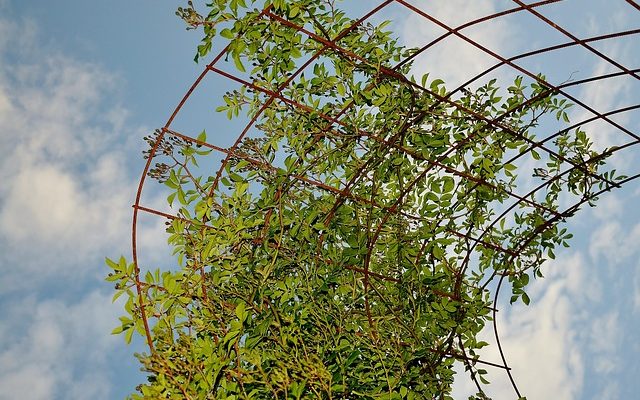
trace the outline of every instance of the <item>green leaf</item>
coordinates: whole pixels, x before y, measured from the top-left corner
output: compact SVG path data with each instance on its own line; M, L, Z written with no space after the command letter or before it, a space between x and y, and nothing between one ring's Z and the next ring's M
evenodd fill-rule
M439 86L443 84L444 82L444 80L440 79L436 79L431 82L430 87L432 90L437 91Z
M245 302L241 302L236 306L235 313L237 317L241 322L245 321L248 315L245 308Z
M204 130L198 135L197 140L201 142L206 142L207 138L206 133L206 131Z
M233 53L232 56L234 63L237 69L241 72L246 72L246 70L240 58L240 57L239 53Z
M292 5L289 10L289 18L294 18L300 13L300 9L298 6L294 5Z
M529 305L530 304L530 300L529 296L525 293L523 291L522 296L522 300L525 305Z
M433 251L433 255L436 259L440 260L444 259L444 253L443 249L436 245L434 245L432 251Z
M129 327L128 327L125 332L125 340L126 344L130 344L131 343L134 331L133 326Z
M227 39L234 39L235 35L229 28L225 28L220 31L220 36L221 36Z
M443 192L446 193L453 191L455 183L454 182L453 178L449 177L445 177L444 180Z

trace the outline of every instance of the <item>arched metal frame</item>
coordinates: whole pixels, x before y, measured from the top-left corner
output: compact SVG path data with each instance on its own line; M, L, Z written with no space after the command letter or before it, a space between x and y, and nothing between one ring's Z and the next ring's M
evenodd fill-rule
M337 45L341 37L393 4L399 5L445 30L445 33L421 47L417 52L391 69L382 69L380 73L397 78L451 106L459 108L472 117L518 136L500 121L505 115L491 120L470 110L451 100L452 96L481 79L499 67L505 66L544 85L593 115L539 141L533 141L523 137L529 144L528 152L535 150L560 159L572 167L553 179L559 179L577 168L605 185L596 196L640 177L640 172L615 183L591 172L586 167L586 162L578 163L563 158L548 146L549 142L567 130L596 121L603 121L620 133L619 145L611 152L618 152L640 142L640 136L610 117L638 110L640 103L612 110L598 110L580 98L567 92L567 89L591 82L623 77L632 80L640 80L640 68L631 69L591 46L600 41L626 37L638 37L640 29L625 30L586 38L577 37L545 16L545 7L564 0L546 0L527 4L520 0L513 0L515 7L463 23L456 27L451 27L406 0L387 0L381 2L337 37L330 41L311 32L273 13L266 7L259 16L295 29L321 44L323 48L303 64L276 91L266 90L232 73L226 72L218 66L228 48L223 48L204 69L183 97L162 129L150 152L139 182L133 211L132 234L132 250L136 274L139 278L137 230L139 213L143 212L169 219L180 218L142 204L142 191L162 136L170 135L207 147L221 154L224 159L216 174L213 190L216 189L225 167L231 157L241 158L261 168L272 169L276 167L235 152L239 145L266 108L274 101L284 102L303 112L314 111L307 106L285 97L282 91L324 52L330 49L348 58L363 61L361 57ZM267 100L228 148L202 142L191 136L171 129L173 121L207 74L216 74L267 96ZM495 59L496 63L443 96L408 80L394 71L414 58L427 52L435 45L452 37L456 37ZM567 41L507 58L478 43L464 34L464 30L473 26L488 24L502 17L518 13L528 13L563 35ZM568 48L580 46L615 68L614 72L560 84L541 80L536 74L516 63L521 60ZM542 209L552 215L540 229L541 230L573 213L589 199L582 199L561 212L550 210L532 200L537 192L549 183L545 182L525 194L507 193L515 202L495 218L480 237L470 237L464 232L448 232L454 235L467 238L474 243L467 254L463 265L467 264L475 246L480 244L508 254L510 260L518 255L518 250L505 249L484 240L484 236L493 225L522 203ZM506 275L501 275L494 294L493 330L501 358L501 364L482 360L475 361L502 369L506 372L517 396L521 395L510 368L499 335L496 317L498 296ZM357 175L342 188L336 188L304 176L290 177L303 183L336 194L335 208L346 199L371 203L371 200L356 198L350 190L354 182L361 177ZM472 180L477 185L492 185L482 180L454 170L440 162L462 144L458 143L436 160L430 161L430 167L424 172L439 168L462 179ZM419 177L418 175L391 207L387 207L387 217L374 230L374 242L389 217L398 212L396 207ZM411 151L394 142L378 137L372 133L359 131L359 135L367 137L411 156ZM366 264L363 269L353 268L364 275L365 288L370 278L395 281L394 277L388 277L369 271ZM149 347L153 352L153 346L144 305L139 303ZM348 109L344 108L337 116L319 115L338 128L345 125L340 118ZM640 4L633 0L614 0L627 4L630 13L640 11ZM444 355L470 361L466 354L453 353ZM535 236L521 238L520 248L524 248ZM142 291L141 279L136 279L138 294ZM506 163L511 163L526 153L520 153Z

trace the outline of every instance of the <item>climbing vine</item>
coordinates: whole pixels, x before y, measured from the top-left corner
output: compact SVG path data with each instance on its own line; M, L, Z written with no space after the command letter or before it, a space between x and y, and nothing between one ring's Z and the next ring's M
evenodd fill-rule
M242 0L216 0L207 5L208 13L199 13L191 3L177 11L189 26L205 32L195 60L206 58L215 39L229 41L226 56L245 78L241 87L222 96L217 111L233 118L253 118L260 135L241 135L235 145L222 150L209 144L205 130L195 139L163 127L147 138L154 167L147 174L171 190L167 200L176 213L166 228L177 261L174 270L142 270L124 259L108 261L117 296L126 295L126 312L114 333L123 333L128 343L136 333L148 339L149 353L137 355L149 377L131 398L246 399L449 399L456 363L462 363L483 398L488 375L476 353L487 344L477 337L492 316L491 290L497 279L509 279L513 301L530 302L526 288L532 277L541 277L540 265L572 237L562 225L575 210L560 212L559 201L565 194L592 203L603 184L600 175L608 152L596 153L583 130L565 131L554 140L552 154L543 153L534 138L541 117L554 115L560 123L568 122L568 104L544 84L544 76L527 85L520 76L502 91L494 79L476 89L452 94L441 80L426 75L414 80L409 59L415 50L402 47L383 24L355 23L330 0L269 1L256 3ZM210 174L198 165L213 154L222 154L222 167ZM519 166L548 157L546 165L523 179ZM531 182L542 187L534 195L518 198L518 189ZM516 200L520 204L511 214L498 215ZM607 171L606 180L620 179Z

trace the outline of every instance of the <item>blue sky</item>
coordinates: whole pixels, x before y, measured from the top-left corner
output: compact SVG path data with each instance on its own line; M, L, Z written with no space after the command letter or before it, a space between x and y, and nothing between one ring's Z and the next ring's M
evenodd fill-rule
M144 350L140 341L125 347L122 338L108 334L116 326L121 304L111 304L112 288L104 282L104 257L130 253L131 206L142 167L143 136L161 126L202 67L192 61L199 34L186 31L173 12L179 3L153 0L94 2L68 0L63 2L0 0L0 179L0 381L0 399L123 399L143 378L132 352ZM640 186L634 181L622 190L604 195L597 209L584 209L570 225L576 235L572 247L558 253L558 259L544 267L546 278L531 285L531 306L501 306L499 326L508 359L523 393L530 399L601 399L634 398L640 390L640 346L636 338L640 336ZM569 1L544 9L547 14L580 37L640 27L640 13L620 0L605 2L583 0L579 10ZM498 52L510 54L563 41L557 34L544 34L533 19L504 18L491 27L474 28L473 37ZM433 76L443 76L451 87L485 68L490 61L462 43L452 41L417 61L416 71L430 71ZM582 51L522 62L528 68L545 72L554 83L614 70ZM638 84L629 80L578 88L575 94L602 111L640 102ZM413 2L452 25L514 4L507 0ZM225 82L210 81L178 123L190 129L211 128L217 92ZM387 15L397 21L391 26L409 46L424 43L442 31L394 6ZM162 233L162 221L144 220L140 240L147 264L167 266L170 262ZM632 39L597 44L598 49L634 69L639 65L640 51L636 34ZM603 125L593 124L587 129L600 147L617 143L618 133ZM495 399L513 398L512 392L501 372L491 370ZM640 165L630 150L612 161L625 172L638 173ZM637 112L615 119L632 131L640 133L640 117ZM149 191L145 202L162 207L162 196ZM461 399L470 387L463 377L455 392ZM572 119L588 118L588 113L575 108ZM493 362L499 359L494 347L484 355ZM231 135L219 130L217 141L231 140ZM506 80L514 74L499 69L497 77Z

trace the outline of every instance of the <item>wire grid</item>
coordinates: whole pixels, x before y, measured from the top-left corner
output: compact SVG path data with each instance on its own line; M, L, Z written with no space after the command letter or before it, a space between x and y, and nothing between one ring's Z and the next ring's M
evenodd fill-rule
M572 93L572 89L594 82L609 82L614 79L625 79L624 85L632 85L640 79L640 69L627 67L594 46L600 43L625 39L636 40L640 29L619 30L596 36L578 37L546 16L549 7L564 0L550 0L528 3L518 0L512 0L513 7L451 27L422 9L418 0L388 0L381 2L368 2L373 8L345 30L343 34L383 13L390 6L397 6L444 30L443 34L423 45L419 50L390 69L381 68L381 73L398 79L436 98L440 102L460 109L470 117L519 136L501 123L501 117L491 120L455 102L451 99L499 68L504 67L549 87L590 115L566 128L535 141L523 137L529 144L527 152L514 156L507 164L532 151L545 152L548 156L558 158L570 166L564 173L550 179L557 180L577 169L602 183L602 188L595 196L621 186L640 177L640 173L631 173L623 180L614 182L603 176L593 174L587 167L585 162L580 163L564 158L555 152L551 144L553 139L570 129L599 121L615 131L615 146L610 153L617 153L640 142L640 135L622 123L616 122L615 117L636 112L640 104L631 104L608 110L597 109L590 101ZM170 220L181 217L142 203L142 192L159 145L164 136L171 136L209 148L221 154L222 164L216 173L215 190L227 163L233 158L243 159L259 168L275 170L276 166L247 156L237 150L265 109L274 101L283 102L304 113L319 112L283 95L284 89L326 50L338 51L343 57L366 62L361 56L339 46L339 36L330 41L266 9L261 12L260 17L292 28L320 43L324 48L297 69L276 92L253 84L247 77L225 70L220 66L228 48L221 50L204 69L184 96L160 132L151 150L141 177L136 195L133 213L132 236L133 261L139 276L137 232L139 212L143 212ZM264 105L239 133L231 146L223 146L199 141L194 135L173 130L172 124L187 101L198 88L207 74L215 74L266 96ZM428 52L440 43L445 45L455 37L494 59L494 64L443 96L419 84L410 82L396 71L403 65ZM494 23L505 17L524 13L535 18L563 41L517 55L505 56L477 42L464 32L468 29ZM566 51L581 47L609 66L614 71L562 83L556 83L541 79L536 72L521 65L525 60L530 61L549 53ZM562 211L551 210L534 200L536 193L548 185L548 180L522 194L506 192L513 200L512 204L495 217L479 237L470 237L466 233L449 230L448 233L471 240L474 244L472 249L479 244L507 254L510 260L518 256L518 251L504 248L491 242L484 237L490 228L523 204L542 209L550 216L539 232L572 214L592 198L576 199ZM502 369L506 372L516 395L520 397L521 393L513 377L500 339L496 316L499 292L506 274L499 278L493 297L493 329L501 360L497 362L473 359L474 361ZM334 187L320 180L304 176L292 176L301 184L334 193L337 205L347 199L357 202L371 202L353 195L349 182L342 187ZM439 161L463 144L457 143L440 158L429 162L431 169L445 172L497 190L481 178L454 170ZM411 156L410 150L368 132L358 131L359 135L377 140L383 145ZM381 275L366 268L351 267L354 271L363 274L365 280L374 279L397 281L394 277ZM332 116L319 113L320 117L331 123L336 131L347 125L341 118L348 109L344 108L340 114ZM402 198L398 198L392 206L372 205L385 208L388 216L375 228L379 232L389 217L402 212L399 208ZM635 0L613 0L624 5L630 14L640 12L640 6ZM451 352L443 355L462 360L473 360L465 353ZM524 248L533 238L522 239L519 248ZM470 261L470 250L466 256L464 266ZM141 291L141 280L136 288Z

